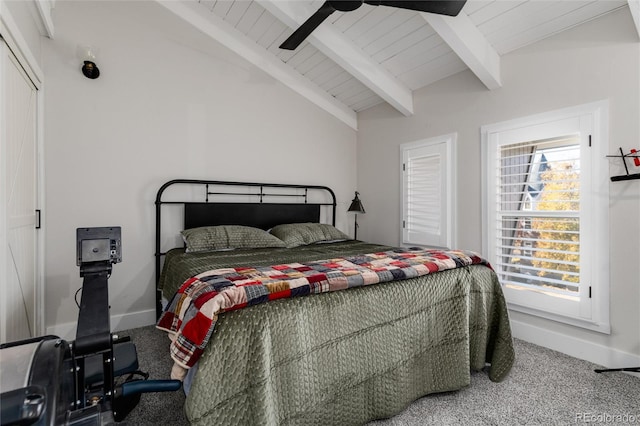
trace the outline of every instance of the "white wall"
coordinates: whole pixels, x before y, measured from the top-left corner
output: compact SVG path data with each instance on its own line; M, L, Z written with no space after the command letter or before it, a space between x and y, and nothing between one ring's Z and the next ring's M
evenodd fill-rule
M480 126L603 99L610 99L610 153L616 153L619 146L627 150L640 147L640 46L638 36L627 8L618 11L502 57L502 88L490 92L468 70L414 93L415 115L404 118L387 106L379 106L359 114L358 151L358 188L368 213L358 217L362 239L391 244L399 243L400 200L399 144L458 131L457 162L457 247L481 251L481 199ZM511 318L519 328L551 330L566 338L571 337L573 343L584 342L600 347L613 348L620 354L634 354L640 362L640 239L640 181L610 183L611 289L611 335L600 334L513 312ZM612 160L610 174L621 174L620 166Z
M123 263L115 265L109 286L113 328L120 329L148 324L154 321L154 200L158 187L167 180L179 178L319 184L333 187L338 199L338 228L350 231L346 211L355 187L356 132L196 30L154 2L143 1L71 2L58 0L53 15L57 36L44 44L44 70L46 77L46 205L45 224L47 240L46 282L46 313L49 330L73 338L77 309L72 297L82 283L75 262L75 229L83 226L122 226ZM88 80L80 72L81 61L75 56L77 46L87 44L99 49L97 61L102 75L96 80Z

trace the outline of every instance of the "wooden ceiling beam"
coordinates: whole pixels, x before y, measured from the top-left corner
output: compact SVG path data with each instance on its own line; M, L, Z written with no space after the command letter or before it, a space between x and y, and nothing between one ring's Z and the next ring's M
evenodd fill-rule
M408 116L413 115L413 92L403 84L344 35L327 24L321 24L306 40L367 87L404 115ZM297 2L270 0L256 0L256 2L285 24L293 29L297 28L315 11L310 11L308 2Z
M628 6L639 37L640 37L640 0L627 0L628 2Z
M488 89L493 90L502 86L500 74L500 56L463 10L458 16L454 17L421 12L420 14L425 20L451 48Z
M54 37L54 26L51 14L51 12L54 6L55 0L35 0L35 3L38 13L42 27L41 31L41 35L45 36L51 39L55 38Z

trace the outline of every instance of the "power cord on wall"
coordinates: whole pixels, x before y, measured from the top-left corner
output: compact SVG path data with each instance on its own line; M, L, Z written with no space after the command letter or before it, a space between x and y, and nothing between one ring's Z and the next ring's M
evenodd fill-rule
M77 295L82 291L82 287L81 287L75 292L74 297L74 299L76 304L78 308L79 309L80 309L80 305L77 299Z

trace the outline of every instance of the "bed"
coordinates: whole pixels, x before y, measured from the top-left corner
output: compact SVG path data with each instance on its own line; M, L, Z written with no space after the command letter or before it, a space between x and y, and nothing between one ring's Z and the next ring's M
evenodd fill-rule
M496 274L479 256L470 252L396 248L352 240L335 228L336 196L328 187L177 179L162 185L156 197L156 256L158 328L169 331L173 339L169 351L175 362L174 372L187 372L185 413L191 424L260 425L355 425L395 415L419 397L432 393L457 390L469 385L471 370L485 370L493 382L503 381L514 363L514 353L506 306ZM240 288L243 296L236 300L225 293ZM279 237L276 244L259 232ZM173 215L163 215L163 209L173 209ZM181 231L187 244L182 244Z

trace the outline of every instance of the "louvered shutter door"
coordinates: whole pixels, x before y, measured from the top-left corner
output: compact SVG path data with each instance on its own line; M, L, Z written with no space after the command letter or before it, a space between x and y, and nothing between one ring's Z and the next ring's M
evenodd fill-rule
M403 154L403 244L408 245L415 244L420 245L444 247L448 246L447 235L447 184L446 180L447 154L445 142L412 149L405 150Z

